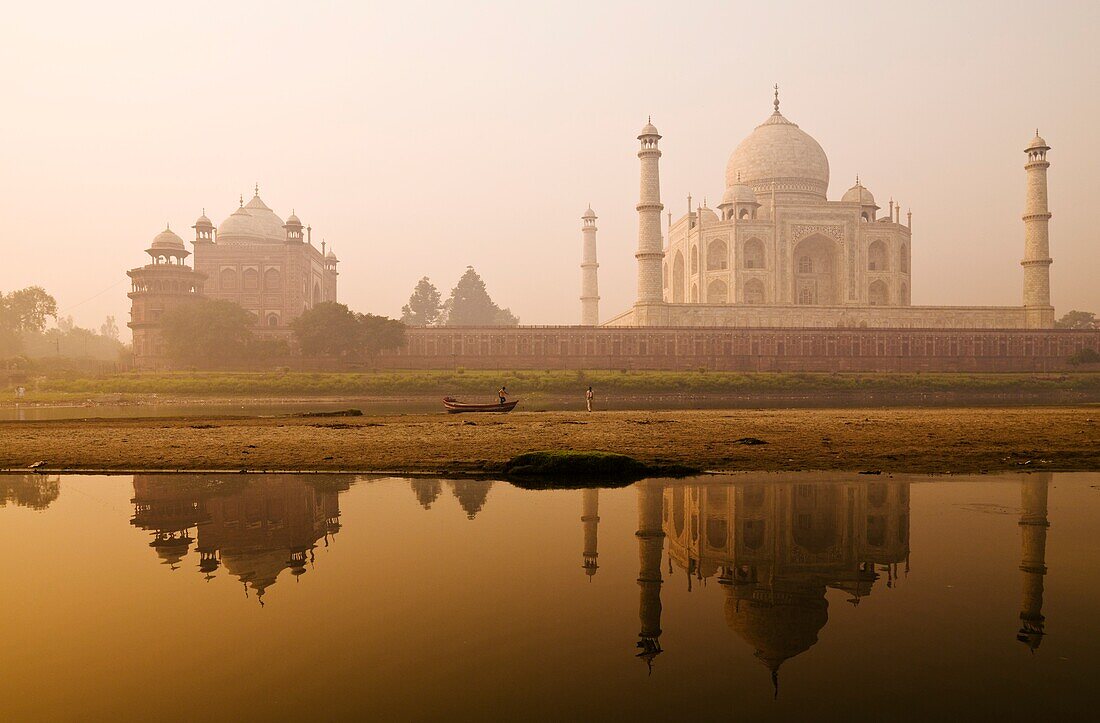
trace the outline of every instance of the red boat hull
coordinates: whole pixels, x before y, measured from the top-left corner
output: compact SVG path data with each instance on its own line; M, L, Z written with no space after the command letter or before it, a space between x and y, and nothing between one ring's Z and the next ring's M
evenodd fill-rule
M443 403L448 413L486 412L491 413L506 413L512 411L518 403L519 399L503 403L487 404L473 404L463 403L451 397L443 398Z

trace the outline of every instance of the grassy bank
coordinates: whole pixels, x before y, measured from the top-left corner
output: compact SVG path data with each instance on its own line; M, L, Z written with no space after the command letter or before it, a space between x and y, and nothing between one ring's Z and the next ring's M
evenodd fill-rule
M801 393L925 393L950 392L1001 393L1063 392L1100 393L1100 373L1089 372L1065 374L873 373L773 373L622 371L412 371L357 373L260 372L199 372L125 373L96 376L50 376L27 383L28 401L48 401L104 395L153 395L184 397L350 397L490 394L504 383L514 395L578 395L591 383L602 394L699 394L732 395Z

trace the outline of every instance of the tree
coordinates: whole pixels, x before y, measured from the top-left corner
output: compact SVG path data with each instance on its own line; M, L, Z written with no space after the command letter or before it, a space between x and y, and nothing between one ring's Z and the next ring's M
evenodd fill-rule
M401 321L370 314L359 314L358 319L363 337L365 351L372 355L382 351L397 349L405 344L405 324Z
M117 341L119 338L119 328L113 315L108 315L104 323L100 327L100 336Z
M42 287L33 286L6 294L0 293L0 356L13 356L21 352L22 348L21 334L30 333L41 333L44 329L48 318L56 317L57 309L56 301Z
M165 311L160 320L166 355L175 361L190 364L231 363L246 357L253 342L254 316L234 302L225 300L197 299Z
M45 328L47 319L57 315L57 305L55 299L38 286L32 286L6 294L0 294L0 329L12 332L42 332Z
M401 323L412 326L431 326L439 321L442 309L441 294L427 277L423 277L417 284L407 304L402 309Z
M1072 329L1093 329L1098 328L1099 321L1095 318L1095 313L1075 310L1068 312L1055 322L1055 328Z
M302 353L308 356L324 355L329 356L337 356L355 353L363 349L364 341L362 329L356 314L344 304L333 302L321 302L302 314L290 323Z
M484 282L472 267L467 267L466 271L457 283L445 305L446 326L501 326L518 324L518 319L509 311L500 309L488 295Z

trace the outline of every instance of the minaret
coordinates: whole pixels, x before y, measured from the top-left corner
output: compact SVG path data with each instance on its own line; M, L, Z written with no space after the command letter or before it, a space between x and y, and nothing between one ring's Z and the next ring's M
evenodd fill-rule
M1052 214L1048 210L1047 170L1050 164L1046 159L1046 153L1050 148L1037 132L1035 137L1025 150L1028 160L1025 166L1027 173L1027 195L1023 218L1025 226L1025 253L1021 264L1024 268L1024 286L1023 299L1027 328L1052 328L1054 321L1054 310L1050 302L1049 268L1050 264L1048 224Z
M1045 564L1045 548L1048 525L1047 514L1048 489L1051 473L1036 473L1025 477L1022 483L1020 525L1022 544L1022 557L1020 568L1023 574L1022 586L1021 625L1016 638L1027 645L1033 651L1039 647L1044 631L1044 618L1041 612L1043 600L1044 578L1047 571Z
M597 488L582 490L582 517L584 541L583 560L583 568L590 581L595 574L598 568L597 560L598 556L598 544L597 539L599 518L598 514L599 492Z
M596 245L596 215L590 205L582 217L582 229L583 241L581 270L581 324L585 326L598 326L599 322L598 306L599 302L597 274L598 267Z
M661 136L651 122L647 122L638 137L640 144L638 155L640 162L640 199L636 207L639 217L638 246L636 257L638 264L637 300L635 306L635 325L655 325L661 323L659 314L663 299L663 241L660 225L660 217L664 207L660 199L659 166L660 151L657 144Z
M664 545L665 534L662 527L662 509L664 485L650 481L636 483L638 494L638 530L636 534L638 539L640 568L638 582L640 589L639 613L641 626L636 647L641 651L637 654L652 670L652 659L663 652L658 639L662 632L660 625L662 608L660 594L663 581L660 568Z

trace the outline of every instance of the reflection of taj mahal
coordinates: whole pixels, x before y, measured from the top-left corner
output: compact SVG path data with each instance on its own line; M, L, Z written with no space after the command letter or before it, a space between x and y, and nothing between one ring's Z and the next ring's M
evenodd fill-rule
M725 622L770 672L776 686L782 663L811 649L829 618L829 590L836 591L855 607L878 590L893 588L910 567L910 483L899 481L685 483L649 480L637 483L638 608L639 626L636 656L651 666L662 651L662 591L675 567L684 573L689 591L695 582L716 581L723 589ZM264 592L285 572L296 578L305 573L321 540L325 546L341 527L338 495L349 486L349 477L271 474L247 480L218 481L204 475L135 475L133 526L153 532L150 546L169 569L179 570L194 547L199 556L193 568L210 580L223 568L262 603ZM1042 643L1046 622L1042 613L1046 557L1048 473L1036 473L1021 480L1020 530L1022 594L1017 639L1034 651ZM448 488L457 503L456 512L474 521L489 499L492 482L422 478L409 481L417 503L430 510ZM591 582L599 569L599 489L579 491L583 575ZM21 493L17 498L36 499L31 493Z
M1046 152L1050 148L1037 134L1026 148L1027 196L1025 211L1023 305L1008 307L911 306L912 215L891 199L884 209L859 179L837 200L829 200L830 166L824 150L814 138L781 114L777 88L773 113L737 145L726 164L724 190L716 209L687 200L686 213L663 215L659 176L660 133L650 121L640 132L641 191L638 204L637 295L634 307L604 323L609 326L685 327L807 327L1048 328L1053 325L1053 309L1050 305ZM595 214L590 207L583 216L581 324L599 324Z
M858 605L884 576L886 589L897 584L900 563L909 570L909 482L667 485L649 480L636 485L638 497L639 601L640 627L637 656L651 665L661 651L661 590L665 581L660 570L667 537L669 563L686 572L688 582L713 578L724 587L726 624L755 651L755 657L770 670L776 686L782 663L811 649L828 620L827 589L842 591L851 605ZM1021 566L1023 591L1018 639L1033 650L1041 643L1046 619L1042 615L1049 473L1029 475L1022 482L1020 524L1023 549ZM590 527L586 498L585 557L595 556L595 529Z

